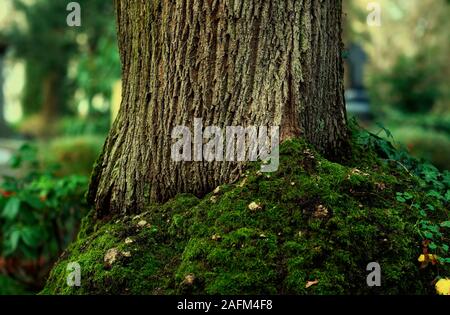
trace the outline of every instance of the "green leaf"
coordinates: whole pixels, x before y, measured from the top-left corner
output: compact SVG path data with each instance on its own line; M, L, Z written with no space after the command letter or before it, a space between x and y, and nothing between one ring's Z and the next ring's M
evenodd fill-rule
M432 239L433 238L433 234L431 232L427 231L426 232L425 230L424 235L427 239Z
M20 209L21 200L15 197L11 197L6 203L2 213L2 217L7 218L5 219L11 220L15 219Z
M378 122L376 122L376 125L384 131L388 139L389 138L394 139L394 138L391 132L382 124Z
M443 176L443 181L441 181L449 187L450 187L450 171L446 170L448 171L443 171L445 172L441 175Z
M437 248L437 245L433 242L429 244L429 249L434 250Z
M443 227L450 228L450 221L445 221L441 223L440 226Z
M41 209L45 206L44 205L38 197L28 193L23 195L23 201L33 208L36 209Z
M403 202L406 202L406 199L400 196L397 196L396 200L397 198L397 201Z
M30 227L26 227L22 229L22 231L21 236L25 244L30 247L36 247L40 242L41 237L41 232L36 228Z
M432 190L428 192L427 195L427 196L434 197L438 199L441 199L442 197L442 195L438 192L434 190Z
M9 162L9 166L14 169L16 169L20 167L22 160L19 156L15 156L11 157L11 158Z
M426 228L430 231L434 233L438 233L439 231L439 227L435 225L428 225Z
M439 261L440 259L441 263L450 263L450 258L440 258Z
M449 246L445 244L444 245L443 243L442 248L445 252L448 252L449 248Z
M21 235L21 231L19 230L14 230L10 233L9 237L5 239L5 245L6 251L5 249L5 254L8 255L12 254L18 247L19 242Z
M409 200L413 198L413 195L409 194L411 193L405 192L403 195L403 197L407 200Z
M420 209L420 205L416 203L412 203L411 206L417 209Z
M450 190L447 190L447 191L444 197L447 202L450 202Z
M424 164L423 167L422 174L423 174L426 181L430 183L435 183L437 180L437 176L438 176L440 172L433 166L429 164Z

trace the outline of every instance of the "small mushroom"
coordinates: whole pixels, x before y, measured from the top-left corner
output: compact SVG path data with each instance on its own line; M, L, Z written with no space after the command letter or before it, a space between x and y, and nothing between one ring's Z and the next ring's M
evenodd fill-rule
M125 251L121 253L123 257L127 257L128 258L132 256L130 251Z
M196 279L194 274L189 274L187 275L186 275L183 281L184 286L185 285L192 286L195 280Z
M125 244L130 244L134 242L132 238L131 237L127 237L125 240Z
M106 268L111 268L111 267L117 260L119 256L119 251L115 248L110 248L106 253L104 257L104 263Z
M254 211L256 211L262 209L262 206L259 204L255 202L251 202L248 206L249 210Z
M143 227L147 225L147 221L143 220L140 220L137 225L140 227Z
M217 201L217 196L211 196L210 200L212 203L216 203Z
M327 217L329 212L327 208L323 205L318 205L313 213L313 217L316 218L323 218Z

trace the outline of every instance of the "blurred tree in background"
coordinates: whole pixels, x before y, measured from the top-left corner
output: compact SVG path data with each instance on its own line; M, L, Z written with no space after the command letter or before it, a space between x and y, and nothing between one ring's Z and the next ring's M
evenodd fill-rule
M376 81L381 88L384 83L386 86L386 93L377 96L381 101L389 102L393 106L405 112L418 113L425 113L431 110L441 97L443 92L440 86L443 79L439 74L440 65L436 64L432 59L423 52L419 52L413 56L408 56L404 55L400 56L392 68L386 73L379 76Z
M425 112L435 110L450 112L448 76L450 75L450 64L448 58L450 54L449 38L450 34L450 6L448 0L424 0L420 1L388 0L378 0L382 9L382 27L371 27L367 25L366 19L361 17L361 9L367 17L368 12L367 7L368 0L351 0L352 5L349 11L351 15L349 26L350 39L358 41L363 44L370 57L367 74L367 80L373 101L377 104L375 110L382 111L388 106L406 112Z
M82 8L82 27L68 27L66 23L66 1L37 0L30 4L21 0L14 0L15 9L24 15L27 26L15 25L5 34L9 45L13 50L14 56L26 62L26 78L22 104L25 118L39 113L40 124L28 123L28 130L32 127L40 129L42 133L55 132L48 128L48 123L58 119L62 116L75 115L80 111L79 104L83 105L82 111L85 117L98 112L106 113L109 109L108 101L111 95L112 83L120 77L119 59L116 46L115 23L112 3L108 1L96 0L86 0L78 1Z
M415 156L429 160L441 169L450 169L449 158L450 154L450 89L449 85L450 67L449 57L450 53L450 0L378 0L381 10L381 27L376 27L367 25L367 17L370 12L368 8L369 0L346 0L345 39L347 45L354 42L362 46L369 58L365 74L365 81L371 100L371 108L376 120L392 132L397 146L406 145ZM380 129L376 123L368 129L378 133Z
M40 289L50 267L61 252L76 236L80 222L87 209L84 198L90 172L110 125L110 113L112 90L120 78L120 63L117 46L113 2L101 0L80 0L82 27L69 27L66 22L68 1L40 0L7 0L13 6L5 6L14 17L9 23L0 20L0 36L8 45L8 64L25 64L24 87L21 93L21 104L23 115L15 129L20 135L31 136L33 141L27 144L17 141L18 148L9 163L4 163L1 154L10 150L8 141L1 139L7 134L0 133L0 172L0 294L34 292ZM12 80L17 86L22 82Z
M58 13L64 12L66 3L59 1L37 1L33 5L29 5L19 0L15 0L14 4L16 10L24 14L27 24L25 28L15 25L8 35L8 43L14 50L16 56L25 60L26 64L26 83L23 95L23 108L26 115L40 112L48 119L54 118L59 114L67 111L66 103L68 82L66 82L67 67L69 59L77 50L72 36L67 36L69 29Z

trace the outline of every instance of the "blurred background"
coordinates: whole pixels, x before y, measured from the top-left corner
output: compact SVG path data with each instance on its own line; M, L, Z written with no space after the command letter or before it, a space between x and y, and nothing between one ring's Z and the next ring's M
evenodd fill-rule
M68 0L1 0L0 9L0 294L33 294L40 290L51 267L57 257L76 235L81 219L87 212L84 197L91 170L120 104L121 87L120 74L120 62L116 45L115 20L112 1L98 0L81 0L82 27L68 27L66 23ZM450 93L449 85L450 0L344 0L345 81L348 112L370 131L393 142L397 147L406 147L414 156L429 161L442 170L450 170ZM380 15L377 21L378 7Z

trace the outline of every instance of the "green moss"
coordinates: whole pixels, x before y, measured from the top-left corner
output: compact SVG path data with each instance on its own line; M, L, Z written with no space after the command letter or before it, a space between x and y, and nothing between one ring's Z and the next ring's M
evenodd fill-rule
M419 270L417 260L421 252L420 239L415 226L419 218L418 210L396 200L396 191L409 192L418 200L425 197L416 191L417 180L398 168L389 165L374 157L356 160L343 165L327 161L300 140L294 140L282 144L279 171L269 174L260 173L255 163L237 184L221 186L218 192L211 193L200 199L190 195L182 194L162 205L151 205L139 216L113 219L106 223L96 222L90 217L85 220L77 241L70 246L53 269L43 294L174 294L178 293L207 294L396 294L402 293L415 294L432 292L431 282L436 275L436 269ZM82 284L81 288L71 288L66 285L67 265L70 261L81 264ZM382 269L382 287L368 288L366 265L374 261L379 262ZM112 247L118 250L120 258L110 267L105 269L104 256ZM442 218L448 215L441 205L436 205L436 216ZM306 281L319 280L316 285L305 288ZM252 203L256 203L257 207L248 207Z

